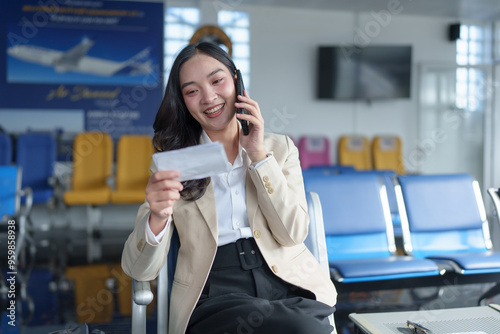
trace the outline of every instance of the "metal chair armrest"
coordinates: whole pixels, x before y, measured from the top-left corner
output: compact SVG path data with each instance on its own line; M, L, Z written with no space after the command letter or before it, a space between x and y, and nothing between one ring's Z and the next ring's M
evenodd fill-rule
M153 298L153 294L151 290L150 283L149 281L138 281L134 279L133 282L133 302L138 305L148 305L152 302Z
M132 281L132 320L131 318L132 326L132 334L146 334L146 326L147 306L152 302L153 298L153 294L151 290L150 283L149 281L138 281L134 279Z
M112 190L116 190L116 176L112 175L106 178L106 185L108 185Z
M33 204L33 192L31 188L27 187L20 190L19 194L21 197L25 197L25 205L20 214L21 215L25 217L27 217L30 215Z
M489 188L487 191L493 203L494 207L494 213L495 213L497 217L497 221L500 225L500 190L497 188Z

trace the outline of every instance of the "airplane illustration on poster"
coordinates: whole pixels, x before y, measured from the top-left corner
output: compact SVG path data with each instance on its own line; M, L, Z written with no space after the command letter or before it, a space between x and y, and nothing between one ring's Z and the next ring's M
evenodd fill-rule
M80 43L66 51L61 51L38 46L26 45L15 45L8 48L7 51L8 55L17 59L35 64L49 67L53 67L56 72L61 73L72 72L89 74L107 77L121 75L145 75L150 74L153 70L152 60L149 58L151 50L149 47L144 49L129 59L121 62L102 58L92 57L87 55L88 51L94 46L95 42L92 38L84 37Z

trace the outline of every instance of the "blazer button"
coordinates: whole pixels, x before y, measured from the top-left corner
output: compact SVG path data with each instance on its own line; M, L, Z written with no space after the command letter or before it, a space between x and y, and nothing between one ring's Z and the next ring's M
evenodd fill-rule
M142 239L138 242L137 247L138 251L141 251L144 244L144 239Z
M276 265L274 265L270 268L272 268L273 272L277 274L278 273L278 269Z
M270 187L269 189L268 187L268 192L269 194L273 194L274 192L274 188Z
M254 233L254 237L257 239L259 239L261 235L261 234L260 230L255 230Z
M272 187L272 183L270 182L266 182L265 185L266 188L268 188Z
M263 176L263 180L264 182L268 182L269 181L269 177L267 176Z

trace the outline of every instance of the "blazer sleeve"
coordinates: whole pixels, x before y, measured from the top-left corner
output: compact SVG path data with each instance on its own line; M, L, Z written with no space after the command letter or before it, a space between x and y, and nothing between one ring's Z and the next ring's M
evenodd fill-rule
M148 224L150 213L149 204L146 202L139 208L134 229L125 243L121 261L124 272L131 277L140 281L148 281L156 278L166 259L170 244L171 237L173 232L173 222L170 223L160 243L155 246L147 242L146 224Z
M273 157L255 169L250 169L249 173L257 191L257 199L259 207L267 221L268 226L277 242L284 246L291 246L303 243L308 233L309 218L308 213L301 167L300 166L298 150L289 137L274 135L273 139L269 145L269 149L273 152Z

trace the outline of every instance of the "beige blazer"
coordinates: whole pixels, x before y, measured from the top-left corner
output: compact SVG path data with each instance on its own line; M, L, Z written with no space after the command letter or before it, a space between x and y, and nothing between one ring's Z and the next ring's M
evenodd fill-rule
M266 151L273 154L272 158L255 169L249 167L246 178L246 195L247 213L254 238L265 260L273 272L282 279L314 293L317 300L332 306L336 303L336 291L329 277L303 243L307 235L309 220L302 176L297 149L290 138L282 135L265 134L264 144ZM125 244L122 259L122 267L127 274L138 280L154 280L166 260L174 225L177 229L181 243L172 289L169 323L169 332L173 334L185 333L188 322L208 277L217 250L218 230L218 222L213 188L211 183L205 194L199 199L195 201L178 200L174 206L173 221L160 244L153 246L147 242L146 226L150 212L148 202L144 203L139 209L135 227Z

